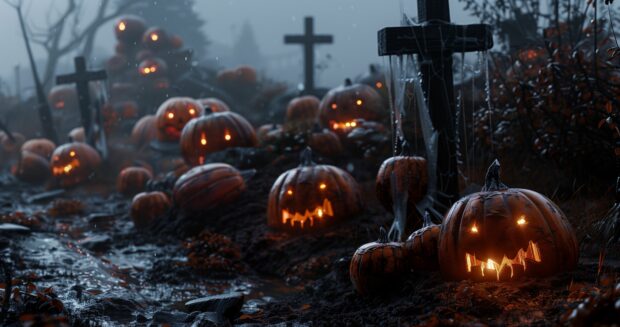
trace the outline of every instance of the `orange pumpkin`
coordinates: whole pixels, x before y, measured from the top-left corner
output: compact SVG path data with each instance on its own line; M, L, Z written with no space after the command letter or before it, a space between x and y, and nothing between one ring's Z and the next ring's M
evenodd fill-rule
M424 224L422 227L411 234L406 241L403 246L405 254L406 267L415 270L420 270L433 271L439 269L438 254L438 243L441 230L441 225L433 224L428 213L426 212Z
M138 193L143 192L146 186L147 182L153 178L152 173L147 169L143 167L127 167L120 172L117 178L117 191L122 194L128 196L132 196Z
M314 96L303 96L301 97L295 98L289 102L286 112L286 116L284 126L283 128L285 132L294 133L300 133L309 131L318 123L318 119L320 100Z
M310 133L308 140L308 145L316 152L324 156L329 157L336 157L342 155L343 149L340 139L336 134L327 129L320 129L314 131Z
M166 194L162 192L152 192L148 193L139 193L133 198L131 206L131 215L134 225L138 229L143 229L149 226L157 219L165 215L171 207L171 203L170 200Z
M276 141L281 138L283 133L281 125L273 123L275 124L267 124L263 125L258 128L256 133L257 135L257 139L259 144L264 145L272 143Z
M165 142L178 142L181 136L181 133L186 124L193 119L204 115L204 108L199 102L193 99L185 97L173 97L162 103L158 109L156 115L156 121L158 132L158 140Z
M156 124L156 117L153 115L147 115L140 119L134 126L131 133L131 141L137 148L141 148L157 138L158 132Z
M257 145L257 139L254 129L250 123L240 115L232 112L219 112L192 120L183 129L180 141L182 155L187 163L191 165L196 165L203 164L207 154L223 150L232 147L253 147Z
M405 271L404 258L404 251L401 243L393 242L388 242L387 233L381 227L379 240L375 242L367 243L356 250L351 260L349 269L350 277L352 283L357 292L363 295L372 295L386 292L392 290L400 285L403 279Z
M161 28L157 27L152 27L145 31L142 40L142 42L145 48L155 51L159 51L166 50L170 48L170 42L166 31Z
M51 172L57 184L61 187L68 187L76 185L89 179L94 173L101 163L101 158L95 149L84 143L70 143L59 146L53 153L51 163Z
M198 100L203 106L204 107L207 114L220 112L224 112L231 111L229 106L223 101L217 98L206 98Z
M357 119L361 119L373 121L380 120L386 115L387 111L383 103L383 99L372 87L361 84L353 84L348 78L344 85L331 90L326 95L321 102L320 109L320 120L323 125L338 133L345 133L356 126L351 125Z
M22 151L20 159L17 165L13 167L12 172L17 178L25 182L37 184L45 182L50 177L50 163L46 158L34 152L26 151Z
M75 86L66 84L68 85L57 85L53 87L50 91L48 95L48 101L51 107L56 110L63 110L69 108L78 108L78 99L77 92Z
M167 64L159 58L149 58L142 60L138 67L138 71L141 76L147 78L151 78L155 79L167 76L168 70Z
M337 167L328 165L317 165L312 160L312 151L307 147L301 154L301 165L294 169L289 170L280 175L273 185L269 194L267 219L269 226L294 231L308 231L320 228L354 216L362 210L362 200L359 186L351 175Z
M40 156L49 160L52 154L56 147L56 145L51 141L47 139L31 139L23 144L21 148L21 152L29 152Z
M144 21L140 18L135 16L123 16L114 24L116 38L123 44L134 45L138 43L142 37L146 29L146 25Z
M174 185L173 194L174 203L186 212L199 212L209 210L221 205L229 204L235 200L246 188L246 184L242 176L239 171L230 165L218 163L194 167L180 177Z
M488 170L485 185L482 191L465 197L456 202L446 215L442 224L438 247L440 269L444 278L454 280L466 279L481 280L509 280L522 276L542 277L570 270L576 267L578 258L578 246L574 232L564 214L551 200L536 192L527 189L507 188L499 179L499 163L497 159Z

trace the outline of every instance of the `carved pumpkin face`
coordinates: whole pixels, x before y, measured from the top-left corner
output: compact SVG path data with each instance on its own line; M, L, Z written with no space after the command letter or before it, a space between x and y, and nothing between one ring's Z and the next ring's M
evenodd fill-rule
M551 200L532 190L508 188L499 181L499 165L497 161L489 168L486 185L481 192L470 195L456 202L444 218L439 243L439 262L442 274L445 278L452 279L496 280L510 280L524 275L538 277L547 276L574 268L577 264L578 250L575 234L562 211Z
M309 131L317 124L319 111L320 100L314 96L304 96L292 99L287 107L284 128L285 132L300 133Z
M158 134L156 119L155 115L147 115L142 118L135 124L131 134L131 141L136 147L140 148L146 145L157 138Z
M355 124L356 119L361 119L373 121L381 119L385 115L386 111L381 97L374 89L369 86L361 84L352 84L348 78L343 86L330 90L321 102L320 111L320 122L326 127L336 132L345 134L352 129L356 127Z
M247 120L240 115L232 112L221 112L198 118L189 122L182 131L180 142L182 154L187 163L191 165L204 164L206 155L210 153L220 151L232 147L253 147L257 145L257 140L254 128Z
M56 110L61 110L74 108L78 108L78 99L76 90L74 86L70 85L58 85L53 87L50 91L48 95L48 101L51 107Z
M101 158L95 149L84 143L68 143L57 148L52 154L51 167L52 175L60 187L67 187L76 185L89 179L90 177L99 166L101 162Z
M167 75L168 69L167 64L162 60L158 58L149 58L144 60L139 64L138 71L141 76L147 78L158 78L163 77Z
M246 188L245 180L237 169L227 164L217 163L212 164L208 164L192 168L184 174L176 181L173 191L173 198L176 205L186 212L198 212L212 209L217 206L228 204L235 200Z
M300 167L287 171L280 175L272 187L269 195L268 210L268 226L295 231L307 231L316 229L353 216L360 212L362 208L362 199L358 184L350 174L336 167L328 165L318 165L312 162L312 152L308 147L302 154L302 161Z
M206 114L231 111L229 106L223 101L217 98L207 98L198 100L203 106L205 108Z
M179 141L183 129L188 122L193 119L204 115L204 107L198 102L193 99L184 97L175 97L167 100L160 105L156 114L157 119L158 139L165 142L174 142Z
M140 41L146 29L146 25L144 21L140 18L135 16L126 16L119 19L114 25L116 38L121 42L125 44L133 45Z
M386 77L383 71L372 63L369 67L369 71L358 79L358 83L367 85L371 87L376 91L383 97L384 101L388 101L389 96L388 95L387 87L386 82Z

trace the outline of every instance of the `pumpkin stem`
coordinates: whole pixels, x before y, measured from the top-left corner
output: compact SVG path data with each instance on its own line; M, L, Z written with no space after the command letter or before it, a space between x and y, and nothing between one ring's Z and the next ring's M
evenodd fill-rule
M496 158L488 168L485 179L485 184L482 190L483 192L503 190L503 189L507 189L507 186L501 182L500 177L500 164Z
M353 84L351 79L350 78L346 78L344 82L344 85L347 86L352 86Z
M380 227L378 243L388 243L388 235L386 231L383 227Z
M300 156L300 162L301 160L300 166L304 166L303 167L307 166L311 166L315 165L315 163L312 158L312 150L310 147L306 147L302 152Z
M210 106L208 106L204 108L205 115L206 114L210 114L214 112L212 107Z

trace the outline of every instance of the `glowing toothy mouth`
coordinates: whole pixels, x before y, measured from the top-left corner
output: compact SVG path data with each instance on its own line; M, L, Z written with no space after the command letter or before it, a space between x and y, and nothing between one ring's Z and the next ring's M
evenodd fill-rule
M527 268L527 261L529 260L538 263L542 261L539 246L534 241L529 241L528 246L525 250L522 248L518 251L515 257L511 259L504 255L502 259L499 263L489 258L485 262L476 258L475 254L466 253L465 256L466 267L468 273L479 270L483 278L485 273L490 274L495 273L499 282L500 278L500 274L504 268L510 268L511 271L510 278L514 277L514 269L513 265L522 265L524 272Z
M315 220L321 220L327 217L333 217L334 214L331 203L328 199L324 199L323 204L318 206L312 211L307 209L303 214L299 213L292 213L285 209L282 210L282 223L286 225L289 224L294 227L296 222L300 222L302 229L307 222L308 222L310 226L314 226Z

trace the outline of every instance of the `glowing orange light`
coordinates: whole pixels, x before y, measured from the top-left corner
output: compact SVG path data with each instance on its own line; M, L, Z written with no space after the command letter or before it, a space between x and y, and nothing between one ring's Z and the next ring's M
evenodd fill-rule
M286 209L282 210L282 223L290 225L295 227L295 222L299 222L302 229L308 222L310 226L314 226L315 220L325 218L325 216L331 217L335 216L333 210L331 203L328 199L324 199L322 205L318 205L315 209L311 211L306 209L304 213L292 213L287 210Z
M290 196L294 195L293 194L293 190L289 189L288 191L287 189L287 194Z
M473 233L478 233L478 229L476 225L475 224L471 227L470 231Z
M224 138L225 138L226 141L230 141L232 137L231 136L230 134L226 134Z
M517 222L518 225L525 225L527 222L525 218L525 216L521 216Z
M69 155L71 156L69 157L75 157L76 154L75 151L70 151Z
M63 168L64 172L68 174L73 168L72 165L68 164L70 165L67 165Z
M321 183L319 187L322 191L323 190L327 188L327 185L325 183Z
M465 255L467 272L472 273L472 267L480 266L481 276L485 277L485 270L490 271L495 271L498 281L500 278L500 274L505 267L510 268L511 272L510 277L514 277L514 270L513 265L516 264L523 266L524 271L527 269L527 260L539 263L542 259L538 245L534 241L529 241L528 246L525 250L521 249L520 248L513 260L504 255L499 264L491 259L487 259L487 261L478 260L475 255L472 255L468 253Z
M197 112L196 111L194 108L190 108L189 111L190 114L193 115Z
M144 75L145 74L149 74L151 73L151 69L149 67L145 67L143 70Z
M351 122L350 125L352 127L356 127L357 123L356 125L356 122Z
M376 84L376 88L381 89L383 86L384 85L380 82L377 82Z
M204 133L202 133L200 142L203 146L207 145L207 141L206 136Z
M126 30L126 26L125 22L121 21L118 26L118 28L120 31L124 31Z
M171 112L167 114L168 119L173 119L174 117L174 113Z
M357 106L361 106L363 103L364 102L360 99L358 99L357 101L356 99L356 104Z
M335 110L339 107L338 106L336 103L333 103L331 106L332 109Z
M150 36L151 40L154 41L158 41L159 37L158 34L154 33L153 32Z

